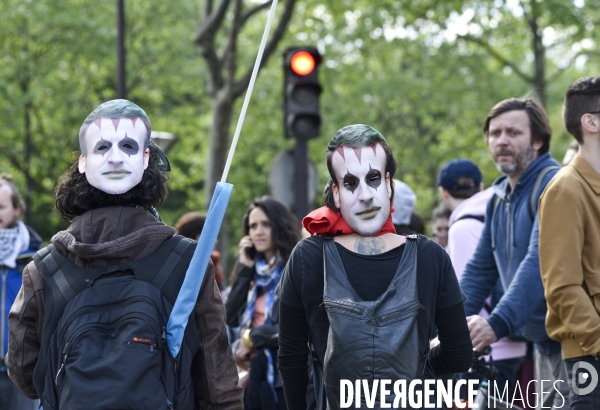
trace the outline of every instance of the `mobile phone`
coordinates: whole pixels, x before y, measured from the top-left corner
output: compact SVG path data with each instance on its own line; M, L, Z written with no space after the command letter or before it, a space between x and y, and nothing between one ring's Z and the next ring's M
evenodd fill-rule
M255 259L256 255L256 250L254 246L248 248L246 248L246 252L248 257L249 258L253 260Z

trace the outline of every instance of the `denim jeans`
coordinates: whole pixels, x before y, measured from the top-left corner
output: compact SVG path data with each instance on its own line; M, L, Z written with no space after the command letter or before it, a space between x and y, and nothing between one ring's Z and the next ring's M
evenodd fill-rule
M567 372L568 383L570 388L569 396L571 405L570 409L581 410L600 410L600 388L598 385L598 376L600 373L600 358L591 356L583 356L564 360L565 367ZM591 383L595 381L596 385L591 392L582 395L588 387L592 387ZM578 362L579 364L574 374L573 369ZM591 373L595 371L595 375ZM585 378L586 374L589 377Z
M7 371L0 371L0 409L14 410L33 410L37 408L40 402L36 400L31 400L26 397L8 377Z
M538 394L538 404L537 409L569 409L569 390L567 377L565 368L560 351L552 354L545 354L536 349L534 353L534 379L538 381L536 384L536 390ZM542 385L541 380L548 381Z
M508 381L508 390L509 394L512 392L515 386L516 374L520 367L523 361L523 358L513 358L493 361L493 366L499 371L494 382L499 391L503 391L506 384ZM481 379L480 375L468 373L463 373L456 379ZM463 399L467 399L467 386L462 386L460 390L460 397Z

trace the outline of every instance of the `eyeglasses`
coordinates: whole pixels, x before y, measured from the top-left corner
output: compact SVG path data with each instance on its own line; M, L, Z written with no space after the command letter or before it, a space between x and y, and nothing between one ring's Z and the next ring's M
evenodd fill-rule
M596 114L600 113L600 111L594 111L590 112L587 112L587 114Z

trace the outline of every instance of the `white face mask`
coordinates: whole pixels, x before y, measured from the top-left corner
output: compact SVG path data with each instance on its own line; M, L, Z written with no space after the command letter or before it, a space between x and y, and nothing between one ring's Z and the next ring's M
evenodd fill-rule
M391 187L389 174L385 173L386 159L385 152L381 144L377 143L370 146L355 148L340 146L333 155L332 165L338 184L333 186L334 204L339 208L346 223L356 232L364 236L373 236L381 231L390 214Z
M149 148L144 149L147 138L147 130L140 118L122 118L118 119L102 118L91 123L85 135L85 149L86 155L79 158L79 171L86 174L86 178L91 185L109 194L119 194L127 192L141 181L144 170L148 167L149 153Z

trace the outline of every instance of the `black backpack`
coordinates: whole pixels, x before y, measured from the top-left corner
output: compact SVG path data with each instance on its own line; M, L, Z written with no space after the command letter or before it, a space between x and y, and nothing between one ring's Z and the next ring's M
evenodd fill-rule
M198 331L190 315L181 349L177 357L173 358L167 345L165 328L196 245L188 239L178 236L168 240L152 255L137 261L130 261L104 268L84 269L77 266L51 245L35 254L34 260L43 277L45 288L45 312L40 353L34 372L34 384L44 410L111 409L170 409L185 410L194 408L193 384L191 380L191 362L199 347Z

